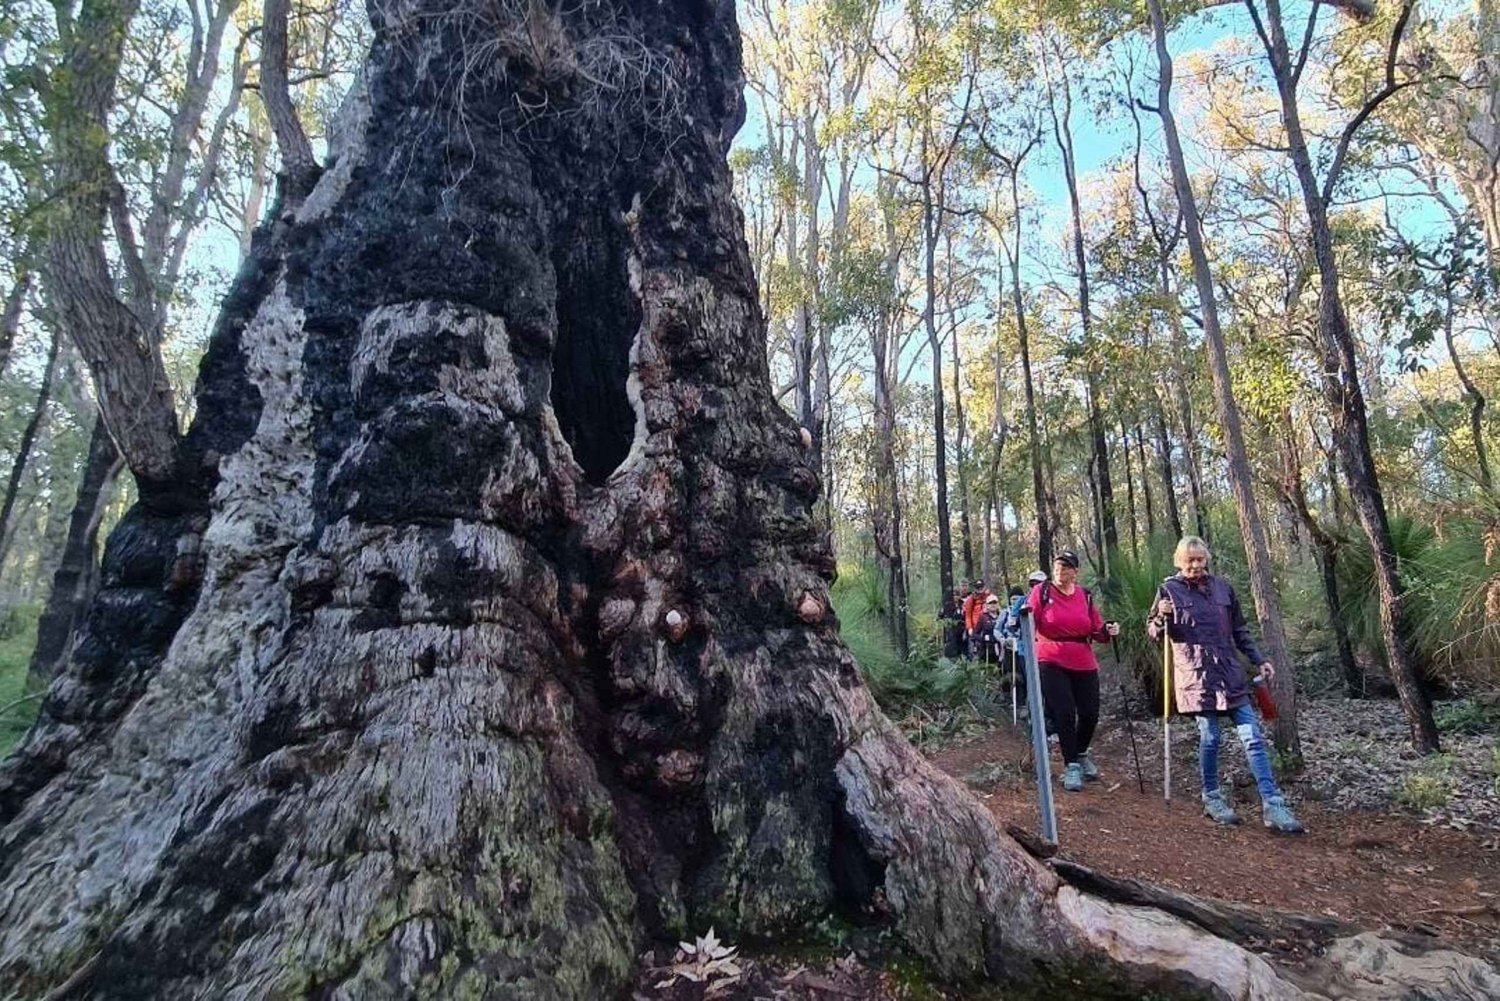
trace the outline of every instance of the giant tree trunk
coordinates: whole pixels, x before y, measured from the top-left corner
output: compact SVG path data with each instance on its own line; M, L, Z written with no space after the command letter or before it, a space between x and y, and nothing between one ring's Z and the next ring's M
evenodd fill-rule
M879 920L943 976L1102 984L1113 994L1277 998L1398 996L1420 974L1429 996L1482 998L1500 988L1495 972L1462 956L1428 954L1418 972L1376 939L1340 939L1294 974L1211 932L1202 912L1116 889L1082 890L1020 850L976 799L917 755L873 705L827 606L828 558L810 511L818 488L795 427L771 399L756 293L723 158L740 117L737 36L729 5L576 6L522 32L504 8L374 4L374 38L363 91L328 172L284 227L260 238L212 339L175 493L152 484L109 542L103 590L34 730L0 777L0 994L108 998L617 997L645 940L715 926L734 938L784 938L840 909ZM472 39L501 42L506 76L460 47ZM627 92L603 90L621 64L645 72ZM1345 974L1383 964L1381 979Z

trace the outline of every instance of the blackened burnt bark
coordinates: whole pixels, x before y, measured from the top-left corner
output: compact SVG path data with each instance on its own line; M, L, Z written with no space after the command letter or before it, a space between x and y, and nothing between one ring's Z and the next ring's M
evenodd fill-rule
M238 286L204 367L188 467L204 471L175 495L139 505L110 539L105 586L38 726L6 773L0 859L0 995L106 998L609 998L623 989L645 941L715 926L739 940L788 937L838 909L879 920L944 975L1038 980L1091 975L1121 991L1309 997L1263 960L1188 923L1069 887L1000 832L983 806L917 755L878 712L839 638L827 594L833 567L811 512L819 487L796 428L771 398L757 299L724 156L740 117L737 30L729 4L579 4L563 12L417 1L374 5L374 47L329 169ZM1477 997L1495 983L1485 966L1454 958L1445 993ZM600 401L624 374L630 444Z

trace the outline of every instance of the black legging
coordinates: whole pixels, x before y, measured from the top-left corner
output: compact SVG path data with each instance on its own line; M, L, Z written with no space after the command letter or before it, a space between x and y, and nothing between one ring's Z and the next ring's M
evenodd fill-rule
M1082 671L1068 670L1054 663L1043 661L1039 663L1040 684L1048 713L1055 725L1064 762L1070 764L1077 762L1088 749L1098 723L1100 698L1098 670Z

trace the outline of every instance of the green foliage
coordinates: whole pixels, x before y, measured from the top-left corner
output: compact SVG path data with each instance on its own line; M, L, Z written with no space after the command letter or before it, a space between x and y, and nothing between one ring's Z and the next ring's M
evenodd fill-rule
M1171 556L1176 540L1161 534L1144 544L1140 557L1134 557L1127 551L1117 552L1111 562L1109 577L1098 584L1098 593L1104 616L1120 623L1121 633L1116 641L1121 659L1135 685L1132 697L1139 697L1152 712L1160 712L1161 649L1146 633L1146 621L1163 579L1175 572ZM1138 699L1136 709L1144 708Z
M936 615L915 616L911 631L912 655L903 662L892 645L885 618L885 583L874 566L858 564L842 568L831 595L840 620L842 638L858 662L867 685L888 715L899 715L917 705L949 708L966 705L981 693L990 672L985 667L940 657ZM936 607L935 595L922 594L927 588L913 587L912 606L918 608Z
M1500 707L1477 698L1467 698L1444 706L1436 715L1436 723L1439 731L1446 733L1475 734L1490 732L1500 726Z
M1403 515L1391 518L1391 535L1405 592L1403 626L1422 672L1431 679L1492 684L1500 679L1500 626L1488 608L1500 582L1500 569L1486 562L1487 546L1484 530L1477 524L1449 521L1441 538L1432 526ZM1341 547L1339 569L1343 616L1355 645L1383 662L1385 649L1380 635L1379 602L1368 544L1361 536Z
M1404 808L1418 812L1441 807L1446 804L1454 791L1453 760L1449 755L1438 755L1424 762L1421 766L1406 777L1396 795L1396 802Z
M27 673L31 653L35 644L37 619L40 613L40 606L24 605L0 611L0 710L0 756L7 754L26 732L35 717L40 701L39 697L21 701L29 694L26 689Z

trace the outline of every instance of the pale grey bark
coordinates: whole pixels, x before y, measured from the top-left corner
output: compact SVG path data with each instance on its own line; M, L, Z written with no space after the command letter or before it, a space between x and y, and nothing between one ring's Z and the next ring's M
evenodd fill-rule
M1295 668L1285 634L1273 565L1257 499L1239 409L1235 402L1227 352L1219 317L1218 296L1207 252L1196 198L1172 109L1173 62L1167 47L1167 28L1159 0L1146 0L1153 29L1159 71L1157 110L1162 122L1171 173L1181 213L1199 301L1218 418L1223 435L1230 483L1245 547L1253 596L1266 654L1275 668L1271 685L1280 712L1271 727L1276 748L1287 754L1301 754L1297 725Z

